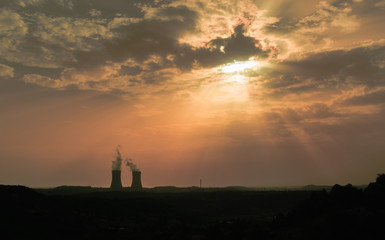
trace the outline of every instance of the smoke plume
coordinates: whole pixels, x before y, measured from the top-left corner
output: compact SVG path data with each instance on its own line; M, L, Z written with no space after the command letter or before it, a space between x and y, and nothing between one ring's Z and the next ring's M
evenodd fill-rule
M139 167L138 169L136 165L131 158L126 158L125 161L126 165L129 166L132 172L140 172L140 171Z
M112 170L121 170L122 159L119 148L120 148L120 145L118 145L116 149L116 159L112 161Z

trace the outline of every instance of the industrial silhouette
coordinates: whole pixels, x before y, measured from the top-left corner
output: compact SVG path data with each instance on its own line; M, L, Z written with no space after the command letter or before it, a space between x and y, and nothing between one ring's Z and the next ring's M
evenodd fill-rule
M118 145L116 149L116 158L112 163L112 178L111 182L110 189L115 190L119 190L123 188L122 186L121 179L121 170L122 158L119 148L120 150L120 145ZM140 190L142 189L141 176L141 172L139 168L138 169L136 165L131 158L126 158L125 163L126 161L126 167L127 165L130 169L132 173L132 180L131 189L136 190Z
M113 190L118 190L122 189L121 176L121 171L119 170L112 170L112 179L110 187Z
M139 171L132 171L132 180L131 189L135 190L139 190L142 189L141 176L141 172Z

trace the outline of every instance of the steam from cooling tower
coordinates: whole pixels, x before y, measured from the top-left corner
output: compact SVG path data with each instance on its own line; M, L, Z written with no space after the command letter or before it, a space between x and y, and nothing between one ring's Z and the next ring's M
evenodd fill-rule
M131 158L126 158L125 160L126 166L130 167L131 171L134 172L140 172L140 171L139 167L138 169L136 165Z
M126 165L131 168L130 169L132 173L132 180L131 189L135 191L139 191L142 189L141 176L141 172L139 168L138 169L136 165L131 158L126 158L125 161Z
M120 147L120 145L118 145L116 149L116 159L112 161L112 170L121 170L122 159L121 154L119 149Z
M122 157L120 151L120 145L118 145L116 149L116 156L114 161L112 161L112 178L110 188L113 190L121 190L122 188L121 177L121 173ZM131 189L135 191L139 191L142 189L141 176L141 172L139 168L136 165L131 158L125 158L125 163L130 169L132 173L132 180Z
M130 167L132 174L132 180L131 189L135 191L139 191L142 189L141 176L141 172L139 168L138 169L136 165L131 158L127 158L126 157L125 162L128 167Z
M120 190L122 189L121 176L121 167L122 159L119 148L120 148L120 145L118 145L116 149L116 158L113 162L112 160L112 178L110 188L113 190Z

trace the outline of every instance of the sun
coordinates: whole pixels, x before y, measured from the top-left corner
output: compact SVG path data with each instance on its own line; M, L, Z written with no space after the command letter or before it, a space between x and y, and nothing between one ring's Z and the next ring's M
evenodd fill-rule
M262 66L263 66L267 63L258 61L253 58L251 58L245 61L236 61L213 68L211 71L213 79L209 84L202 86L196 96L196 100L207 108L225 109L229 109L233 106L237 106L238 110L242 107L247 108L250 100L249 93L249 81L248 83L249 76L245 74L247 70L256 70Z
M259 66L261 64L257 61L250 60L248 61L236 61L232 63L224 65L219 68L221 72L229 74L232 73L239 73L244 71L247 69L251 69Z

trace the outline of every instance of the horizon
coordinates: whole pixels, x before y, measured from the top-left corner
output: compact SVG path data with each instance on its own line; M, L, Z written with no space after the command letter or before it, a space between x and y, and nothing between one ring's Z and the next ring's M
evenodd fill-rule
M142 170L142 186L199 186L199 178L205 185L224 186L252 186L364 185L374 181L377 174L385 173L385 30L385 0L297 0L248 0L244 1L184 0L110 0L64 0L56 1L34 0L5 0L0 3L0 170L0 184L47 187L65 185L110 186L112 162L116 160L116 148L120 145L121 163ZM124 187L130 184L129 169L123 166L121 179Z
M143 189L149 189L166 187L185 188L211 189L235 188L258 189L267 189L265 190L272 189L293 189L300 188L298 189L309 187L333 187L334 185L338 185L345 186L351 184L350 182L345 183L323 184L312 184L312 183L300 185L282 185L262 186L254 185L256 186L249 185L251 186L235 185L220 185L218 186L209 184L207 185L202 185L200 188L199 183L195 185L160 185L146 186L148 185L143 186ZM0 183L0 185L9 186L24 186L33 189L52 189L60 187L84 187L110 189L109 184L103 186L99 185L100 186L92 185L69 185L63 184L65 185L47 186L36 186L17 184L6 184ZM123 175L122 177L122 189L126 189L131 188L131 180L125 179L123 182ZM367 183L357 184L352 184L353 187L360 187L367 186L371 183L376 181L374 177L373 180Z
M192 188L196 189L207 189L205 190L213 189L217 189L238 188L251 190L262 191L276 190L278 191L283 190L281 191L292 190L305 190L306 192L306 187L322 188L323 187L331 188L335 185L345 186L349 184L337 184L332 185L318 185L310 184L306 185L290 186L240 186L236 185L220 186L204 186L200 187L199 185L181 186L168 185L150 186L143 186L143 189L148 190L159 188L165 188L188 189ZM15 185L10 185L0 184L0 185L5 186L21 186L26 187L32 189L52 189L64 187L73 188L79 187L84 188L107 189L111 189L111 186L101 186L79 185L63 185L53 186L41 187L37 186ZM351 186L358 188L367 186L371 183L367 184L353 185ZM128 184L127 186L123 185L121 190L117 190L120 191L132 188Z

